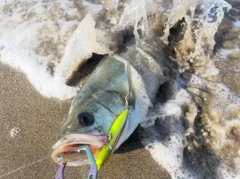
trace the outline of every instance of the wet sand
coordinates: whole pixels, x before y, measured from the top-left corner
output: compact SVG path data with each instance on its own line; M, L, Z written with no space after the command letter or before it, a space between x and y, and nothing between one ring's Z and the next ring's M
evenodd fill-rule
M53 162L50 157L51 153L51 146L55 141L55 137L62 123L68 112L71 100L63 101L56 99L48 99L43 97L31 86L30 82L26 79L25 75L5 65L0 64L0 137L1 141L0 146L0 179L49 179L54 178L58 165ZM117 153L113 154L109 160L99 173L99 178L105 179L142 178L156 179L154 178L170 179L169 174L155 162L141 144L136 133L126 142L120 147ZM89 166L83 166L85 167L69 168L66 169L66 179L70 179L79 178L83 179L87 178ZM15 127L19 127L22 131L14 137L10 137L10 130Z

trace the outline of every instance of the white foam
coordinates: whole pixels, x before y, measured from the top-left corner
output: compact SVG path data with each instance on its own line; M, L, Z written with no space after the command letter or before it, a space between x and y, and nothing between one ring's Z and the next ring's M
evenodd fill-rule
M63 82L67 80L72 74L73 72L77 70L79 65L84 63L91 57L93 52L97 53L98 54L105 54L109 53L109 50L97 43L96 35L95 22L93 18L89 13L81 22L68 41L66 45L65 52L62 59L61 58L61 63L57 66L56 71L56 76L62 77L63 78Z
M179 117L182 116L182 111L179 105L175 103L167 102L169 103L167 103L164 105L163 106L162 111L165 115L166 116L175 116Z
M170 143L169 141L166 145L161 142L156 141L152 142L143 141L146 145L146 147L150 152L153 158L161 165L170 173L171 177L176 178L185 178L186 176L186 174L181 173L184 172L180 170L182 167L182 163L183 153L180 151L183 151L183 146L184 148L182 141L184 138L183 136L175 135L170 137L169 138Z
M133 25L134 27L134 34L137 42L139 42L140 39L137 30L139 29L143 30L148 29L149 25L148 15L151 14L157 14L159 11L157 4L154 0L132 0L125 4L125 7L120 19L119 24L118 22L118 27L125 28L126 26Z
M221 176L225 179L239 179L240 178L240 174L237 174L228 169L228 167L226 165L222 164L221 167L219 167L218 171L220 175Z
M238 20L237 20L232 24L236 27L240 27L240 21Z
M43 61L42 57L36 54L31 50L27 48L23 48L16 45L15 44L11 45L8 44L8 47L4 46L6 47L1 51L1 56L2 62L5 62L9 64L13 67L22 71L26 73L29 80L41 94L47 97L57 97L61 99L68 99L74 96L79 88L74 88L66 86L64 83L60 82L55 78L50 75L45 66L42 65L37 62L39 61ZM34 59L35 61L32 60Z
M49 63L53 63L53 73L54 71L54 66L58 64L59 58L63 52L64 38L66 38L68 34L72 32L74 27L77 22L74 20L70 22L66 22L65 15L69 15L69 12L60 12L58 8L63 7L66 11L66 7L71 4L71 2L63 1L59 1L59 4L55 3L28 1L28 3L17 1L8 1L0 5L1 13L1 19L3 19L0 23L0 32L1 62L6 63L15 68L24 72L30 81L41 94L47 97L56 97L62 99L67 99L73 97L76 93L79 87L67 87L58 77L54 76L48 68ZM66 24L58 27L57 23ZM57 21L53 18L58 18L58 21Z
M162 39L168 42L169 32L171 27L184 17L189 29L185 31L184 43L179 48L180 50L184 49L184 44L192 44L195 51L185 56L181 53L177 58L193 59L190 62L194 64L197 57L202 57L207 61L202 68L197 69L196 75L192 75L192 77L186 86L186 90L179 87L177 81L173 86L173 90L171 98L167 103L161 105L158 109L159 114L154 116L160 118L160 120L164 120L160 125L170 118L177 121L184 116L190 123L190 129L183 129L181 123L174 123L176 130L172 131L171 127L164 129L170 131L168 138L163 140L164 135L159 131L152 121L146 124L141 125L147 129L142 134L142 141L150 152L153 158L169 172L172 178L186 178L193 179L207 177L199 173L195 173L185 166L183 166L183 153L185 137L184 133L188 135L195 132L191 127L198 113L198 109L190 93L205 100L211 99L205 105L205 112L210 114L213 119L207 127L216 141L211 144L215 153L221 160L221 166L217 168L217 177L224 178L239 178L239 169L240 163L239 155L235 157L235 153L231 153L231 157L224 151L224 147L228 147L228 145L233 144L235 139L229 138L229 133L233 126L239 125L239 102L239 97L235 94L225 85L204 80L204 78L213 77L219 74L219 70L214 65L212 57L207 56L203 50L206 45L211 52L215 44L214 36L224 16L224 9L230 10L231 6L224 1L210 0L212 1L201 1L175 0L166 12L168 18ZM191 43L192 38L187 38L187 35L191 34L193 20L200 22L202 26L194 32L196 36L196 43ZM195 9L200 4L202 8L202 13L197 17L193 16ZM227 57L231 50L222 50L222 55ZM183 108L190 110L189 114L184 114ZM217 5L216 13L212 8ZM234 173L232 167L237 168ZM204 98L204 95L209 98Z
M147 150L149 150L154 160L155 160L169 172L172 178L184 179L187 178L195 178L195 176L182 166L183 160L183 150L185 146L185 134L183 126L179 122L175 122L170 125L174 129L167 129L170 133L167 139L163 140L160 139L159 131L153 126L142 124L143 127L146 128L146 131L151 131L149 135L149 132L142 133L143 136L142 139L143 144L145 145ZM171 120L177 121L183 117L183 111L181 106L185 106L189 105L193 102L189 93L185 90L179 87L179 81L175 81L172 97L168 102L164 104L160 104L158 107L159 116L156 116L162 120L166 121ZM168 125L163 127L169 127Z
M85 1L83 1L82 4L87 11L90 12L91 12L92 15L97 15L103 8L104 7L100 4L95 4Z

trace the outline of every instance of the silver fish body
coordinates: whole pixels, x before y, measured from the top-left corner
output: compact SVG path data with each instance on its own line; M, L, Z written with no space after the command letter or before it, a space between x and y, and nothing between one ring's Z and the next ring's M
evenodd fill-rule
M108 143L108 133L112 125L116 119L128 106L129 110L128 119L115 149L119 147L131 134L136 128L146 117L149 108L155 100L156 94L160 85L167 79L163 74L164 67L164 54L161 50L161 46L155 38L143 40L138 46L134 40L127 43L117 54L111 55L102 60L77 96L73 99L68 116L57 138L57 142L53 147L52 159L57 163L68 163L69 166L79 166L87 163L86 155L82 154L76 155L77 147L84 144L89 145L96 159L102 147ZM130 96L128 101L128 96Z

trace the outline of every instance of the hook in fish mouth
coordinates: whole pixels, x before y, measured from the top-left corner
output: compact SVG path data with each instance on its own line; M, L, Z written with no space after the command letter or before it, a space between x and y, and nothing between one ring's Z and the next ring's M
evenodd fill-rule
M97 179L98 171L98 169L93 155L92 154L90 147L88 145L84 145L78 148L78 150L79 152L83 150L86 151L86 152L88 156L89 160L91 167L90 165L90 170L88 175L88 179ZM64 170L67 164L68 163L64 163L62 164L61 164L56 173L55 178L56 179L64 179Z
M109 135L104 135L99 132L99 130L92 130L94 131L90 131L87 133L83 133L69 134L63 137L56 142L53 146L53 151L51 156L54 161L58 164L67 163L67 166L79 166L89 164L89 161L86 152L82 151L79 151L79 148L84 145L89 145L90 148L95 159L98 155L102 147L106 145L109 139Z

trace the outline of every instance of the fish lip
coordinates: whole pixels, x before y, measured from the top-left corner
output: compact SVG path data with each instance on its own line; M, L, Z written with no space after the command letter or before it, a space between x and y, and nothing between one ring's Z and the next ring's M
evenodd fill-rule
M103 146L107 144L108 140L108 135L104 135L97 130L98 131L94 130L86 133L78 133L70 134L66 135L58 140L52 147L53 151L51 156L55 163L61 164L64 163L68 163L68 165L72 165L70 164L74 162L76 163L77 162L81 163L81 161L67 161L63 159L59 160L57 156L64 156L64 154L68 154L69 155L78 153L76 149L83 145L89 145L92 152L95 158L96 158L99 152ZM84 164L73 164L76 166L82 165Z

